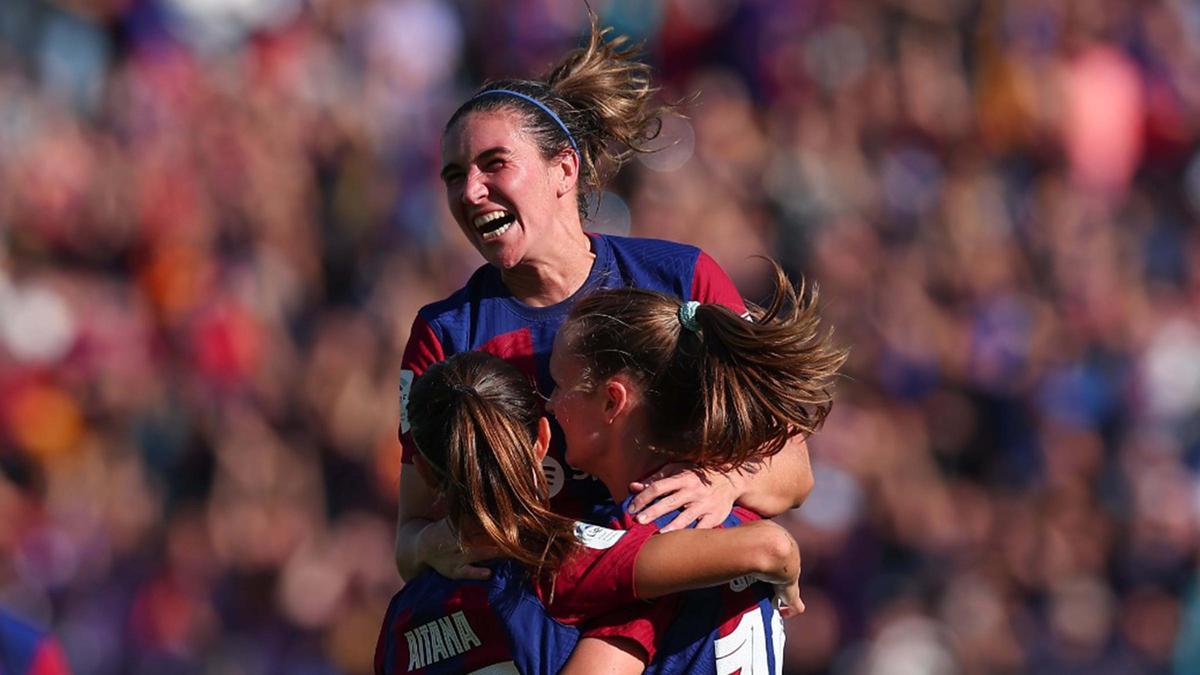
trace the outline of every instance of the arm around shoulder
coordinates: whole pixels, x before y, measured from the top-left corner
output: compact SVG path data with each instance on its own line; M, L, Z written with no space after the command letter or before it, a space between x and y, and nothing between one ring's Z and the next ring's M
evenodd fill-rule
M737 527L720 529L688 529L652 536L638 555L635 566L635 585L638 598L648 599L674 593L726 583L739 577L750 575L776 585L794 583L799 577L800 555L796 542L782 527L765 520L746 523Z
M765 517L775 517L801 505L813 488L814 482L806 440L798 434L787 441L780 452L752 469L743 469L737 472L741 487L741 493L737 500L739 504Z

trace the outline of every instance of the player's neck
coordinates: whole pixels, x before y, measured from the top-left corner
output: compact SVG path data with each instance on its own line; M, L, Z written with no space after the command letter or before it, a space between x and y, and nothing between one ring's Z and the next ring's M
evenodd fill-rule
M528 305L541 307L556 304L568 298L580 289L589 277L595 258L589 237L580 229L574 233L565 233L555 238L555 242L544 242L536 253L532 253L518 265L501 272L503 282L518 300Z
M632 436L621 440L611 448L606 455L609 460L601 470L594 474L608 489L614 501L619 503L628 496L630 484L643 479L663 464L662 458L649 451Z

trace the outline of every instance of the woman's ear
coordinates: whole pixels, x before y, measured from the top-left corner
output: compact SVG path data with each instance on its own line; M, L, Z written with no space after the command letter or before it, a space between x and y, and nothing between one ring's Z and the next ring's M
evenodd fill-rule
M606 424L613 424L617 419L631 411L633 403L633 392L631 383L618 375L611 378L604 384L604 401L603 418Z
M579 173L579 166L580 158L578 154L570 150L565 150L554 158L555 166L561 173L561 179L558 189L556 193L558 197L562 197L572 191L577 185Z
M548 452L551 439L551 427L547 416L541 416L538 422L537 435L535 441L535 452L539 460L544 458Z

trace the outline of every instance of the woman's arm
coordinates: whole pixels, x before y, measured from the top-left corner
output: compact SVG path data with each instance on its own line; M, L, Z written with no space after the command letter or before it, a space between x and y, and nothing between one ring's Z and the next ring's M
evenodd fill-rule
M733 528L698 530L690 529L650 537L638 553L634 568L634 581L637 596L642 599L651 599L674 593L726 583L742 576L752 575L776 586L781 615L790 618L804 609L799 600L798 585L800 562L798 547L788 531L769 521L753 521ZM580 640L562 673L568 675L599 673L614 675L635 675L643 672L646 662L646 649L632 639L617 637L586 637Z
M560 675L640 675L644 670L646 664L644 650L632 640L617 637L609 638L583 637L577 644L564 668L560 671Z
M742 488L737 503L765 517L775 517L801 505L811 492L814 482L806 441L802 436L797 435L788 440L779 453L767 459L759 466L748 470L744 469L737 472L742 479Z
M638 522L647 523L678 508L682 513L660 529L665 533L686 528L695 523L698 528L716 527L726 518L735 502L766 517L774 517L800 505L812 490L813 480L806 442L801 436L795 436L786 443L779 453L756 465L725 474L714 472L698 472L680 464L671 465L646 481L634 483L629 488L636 494L630 505L630 512L638 514Z
M634 582L637 596L644 600L678 592L718 585L746 575L750 575L777 586L779 597L789 603L789 611L780 610L786 618L804 610L798 602L798 583L800 571L800 556L797 544L788 532L774 523L765 520L746 523L737 527L705 530L691 529L656 535L647 540L635 561Z
M433 492L417 472L415 465L405 465L401 469L395 554L397 568L402 579L410 580L429 566L449 579L488 579L491 570L470 563L495 557L495 549L481 548L464 552L459 547L457 538L451 530Z

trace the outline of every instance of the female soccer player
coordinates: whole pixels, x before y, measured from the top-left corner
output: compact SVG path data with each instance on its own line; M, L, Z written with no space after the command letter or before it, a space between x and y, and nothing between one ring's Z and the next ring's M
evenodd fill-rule
M733 581L748 574L775 584L786 614L800 609L798 592L799 552L788 533L768 521L754 521L733 529L678 531L656 537L653 524L617 529L586 525L555 514L549 507L549 484L539 465L550 445L550 422L538 413L541 402L527 377L499 358L479 352L465 352L432 366L414 385L408 409L414 414L413 438L419 450L414 466L445 502L454 531L464 544L485 548L509 560L493 563L490 579L452 581L432 571L417 576L398 593L390 605L376 650L376 673L558 673L633 672L640 672L655 649L661 624L671 618L673 605L652 606L641 601L675 592ZM771 611L760 589L742 590L737 610Z
M649 68L633 60L635 53L621 37L606 42L594 19L588 46L571 52L540 81L506 80L488 84L451 115L442 140L443 176L450 211L463 232L487 261L459 292L423 308L415 319L402 362L401 387L402 406L412 382L434 363L458 352L480 350L502 357L536 380L542 392L551 392L548 362L555 335L577 297L600 288L637 287L661 291L681 299L720 303L740 314L746 310L734 285L712 259L694 247L662 241L587 234L583 228L588 193L597 193L611 174L656 131L662 109L653 105ZM770 517L798 505L811 489L811 473L803 440L798 436L755 469L724 473L667 472L633 500L631 507L652 520L676 505L684 507L678 520L664 529L681 528L696 520L704 528L722 521L735 501ZM489 571L471 564L488 552L461 550L429 488L410 467L415 453L403 409L399 428L403 450L396 549L397 567L407 580L429 565L450 578L485 578ZM610 501L603 486L565 461L557 433L543 466L550 480L552 507L557 513L579 517ZM670 492L671 502L648 504Z
M675 673L717 668L722 672L775 673L781 661L782 629L766 595L745 583L701 592L650 607L634 601L751 572L785 583L787 605L799 606L794 577L768 572L776 545L768 541L771 526L753 522L731 531L684 531L651 538L658 525L637 525L622 510L609 512L610 529L582 526L549 510L547 477L535 467L551 443L549 421L537 415L532 391L515 370L482 354L462 354L434 367L416 383L409 405L420 470L445 501L449 519L463 547L482 543L495 554L525 564L535 583L522 591L520 570L501 565L489 582L452 582L431 572L415 579L393 600L379 644L378 664L426 666L469 654L477 660L452 664L463 672L510 659L525 673L557 668L580 633L586 637L569 666L583 671L640 672L649 660L654 672ZM830 384L845 355L818 333L813 303L800 303L780 271L776 299L749 322L723 306L679 301L664 294L634 289L604 290L580 302L559 335L550 366L559 385L549 405L567 435L572 462L593 472L618 500L628 495L627 485L667 461L686 461L703 468L729 470L774 454L794 435L814 432L828 412ZM451 639L454 621L489 627L489 640L472 627L470 650L423 646L418 632L446 622L437 640ZM756 518L739 508L726 523Z

